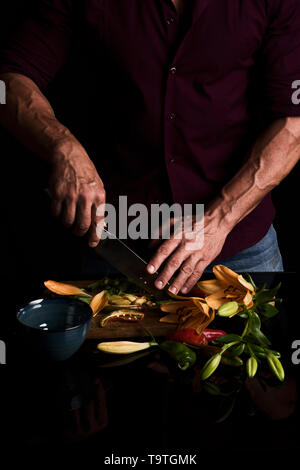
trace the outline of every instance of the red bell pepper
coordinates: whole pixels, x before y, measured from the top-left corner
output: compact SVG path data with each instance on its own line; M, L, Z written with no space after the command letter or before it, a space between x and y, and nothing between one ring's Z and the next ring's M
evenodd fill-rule
M228 335L227 334L226 332L222 330L210 329L204 329L203 333L205 336L208 342L213 341L222 336Z
M196 330L189 328L182 329L178 329L170 333L167 337L168 340L180 342L199 347L203 347L209 342L214 340L219 337L228 334L221 330L206 329L200 334L197 333Z

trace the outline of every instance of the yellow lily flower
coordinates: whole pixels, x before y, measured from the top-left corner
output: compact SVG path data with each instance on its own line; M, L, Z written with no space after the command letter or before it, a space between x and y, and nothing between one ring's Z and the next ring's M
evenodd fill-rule
M225 303L235 301L243 305L248 309L253 306L253 301L254 289L252 285L243 278L243 276L236 273L225 266L221 265L216 265L213 269L216 279L212 280L198 282L196 286L208 295L205 298L206 303L213 309L217 310L222 305ZM238 309L241 311L242 307Z

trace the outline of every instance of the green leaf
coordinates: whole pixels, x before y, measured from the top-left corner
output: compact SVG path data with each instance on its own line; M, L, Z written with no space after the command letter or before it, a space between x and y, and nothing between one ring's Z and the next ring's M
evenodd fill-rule
M221 417L217 420L216 421L217 424L224 422L231 414L234 408L236 400L236 396L231 400L230 400L229 404L226 410Z
M234 356L239 356L243 353L245 348L245 344L244 343L240 343L233 346L227 350L229 355Z
M260 331L262 330L257 329L253 329L252 331L251 329L251 334L260 344L264 346L268 346L272 344L271 343L267 337Z
M87 297L85 297L78 295L73 295L75 296L70 296L75 299L83 302L88 304L89 305L92 299Z
M142 325L143 330L149 335L152 341L152 342L157 344L157 342L153 335L151 331L147 329L143 326Z
M256 330L261 328L261 322L259 317L256 312L249 310L249 329L248 331Z
M167 300L156 300L155 303L159 306L164 304L165 303L170 302L170 299L165 299Z
M257 287L252 277L249 273L246 273L246 277L249 283L253 286L255 292L257 289Z
M265 289L260 291L256 293L255 298L255 303L257 306L262 304L267 303L275 299L277 293L281 286L281 284L280 282L277 286L272 289Z
M103 280L98 280L100 281L96 281L96 282L91 284L87 286L88 289L93 291L97 289L101 286L102 286L103 282Z
M242 318L247 319L248 318L248 314L244 311L241 312L236 315Z
M274 306L267 303L268 304L264 304L257 307L260 314L266 318L271 318L278 314L278 309Z
M257 357L263 359L267 357L267 349L266 349L261 346L256 345L258 344L252 343L250 342L252 341L248 341L247 347L245 352L249 355L251 356L253 352ZM251 343L251 347L250 345Z
M230 343L236 341L242 341L242 340L241 336L234 334L229 334L220 337L215 340L216 343L220 343L225 344Z
M204 381L202 385L203 386L203 390L211 395L216 396L228 397L233 395L232 394L236 391L233 391L225 392L220 389L220 387L213 383L208 381Z
M261 287L257 289L257 294L260 292L267 290L267 283L264 283L262 287L261 285Z
M222 394L222 393L219 387L216 385L210 382L204 382L203 385L204 392L205 391L211 395L216 396L221 396Z

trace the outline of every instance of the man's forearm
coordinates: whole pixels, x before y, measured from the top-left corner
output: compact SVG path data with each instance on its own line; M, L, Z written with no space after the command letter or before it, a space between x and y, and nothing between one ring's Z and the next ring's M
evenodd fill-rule
M298 162L300 154L300 118L286 118L275 121L267 130L256 142L249 156L241 168L233 178L226 184L217 198L213 200L207 210L207 217L216 217L227 227L229 231L255 208L266 195L284 179Z
M68 129L57 120L51 105L33 81L23 75L11 73L0 75L0 79L6 83L7 93L6 104L0 106L0 125L4 126L28 148L51 164L51 173L49 181L49 187L52 198L52 211L55 216L60 217L66 227L73 227L75 234L81 236L87 233L90 245L94 246L98 244L100 236L96 225L102 221L102 217L97 215L97 208L105 205L105 192L102 180L84 148Z
M39 156L47 160L51 159L55 154L56 149L63 147L66 141L70 144L75 139L69 130L58 121L50 104L35 83L30 79L22 75L13 73L0 74L0 79L5 82L7 91L6 104L0 106L0 125L6 128L20 141L28 148Z

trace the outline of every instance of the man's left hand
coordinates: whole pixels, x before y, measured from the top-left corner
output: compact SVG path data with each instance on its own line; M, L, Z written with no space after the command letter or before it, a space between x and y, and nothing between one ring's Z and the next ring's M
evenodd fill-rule
M205 216L204 221L198 222L193 219L193 226L192 231L185 231L183 219L181 222L180 230L175 230L175 233L167 240L163 242L147 265L147 270L151 275L161 267L162 263L166 262L155 283L157 289L163 289L167 283L173 277L169 291L176 294L180 291L184 294L188 293L198 281L206 267L216 258L221 251L230 230L214 217Z

